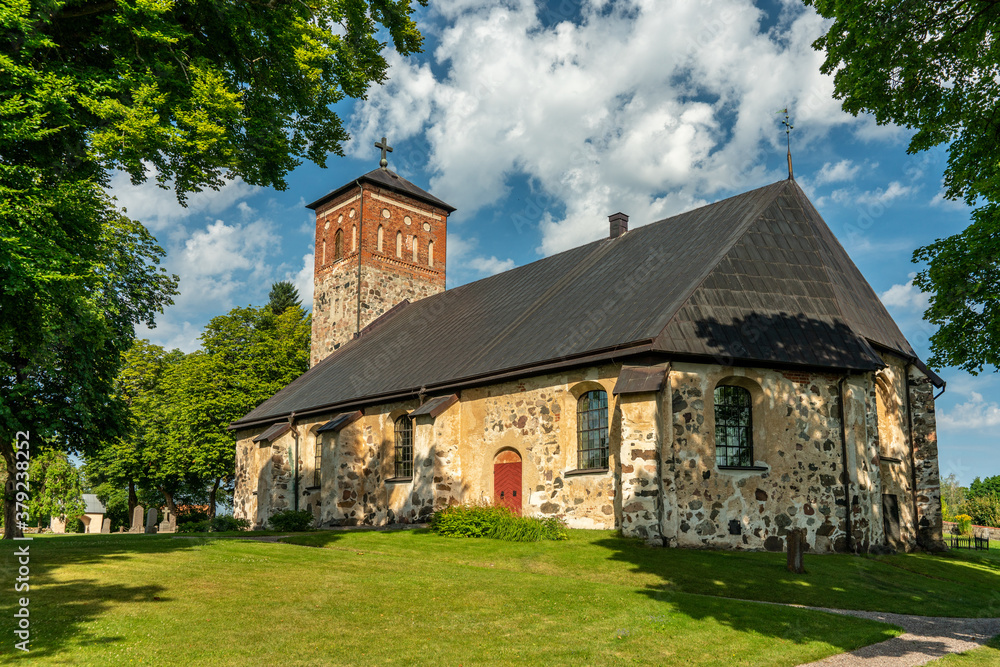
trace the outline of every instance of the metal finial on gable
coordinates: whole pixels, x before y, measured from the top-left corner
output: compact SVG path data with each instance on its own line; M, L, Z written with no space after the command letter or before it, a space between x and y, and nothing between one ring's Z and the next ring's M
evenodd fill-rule
M782 122L786 129L786 143L787 151L788 173L788 177L790 180L794 180L791 155L790 150L790 131L795 128L790 122L788 109L787 107L775 113L784 114L784 118Z
M388 164L387 157L387 153L393 151L392 147L388 146L386 137L382 136L381 142L375 142L374 147L381 149L381 158L379 164L382 169L386 171Z

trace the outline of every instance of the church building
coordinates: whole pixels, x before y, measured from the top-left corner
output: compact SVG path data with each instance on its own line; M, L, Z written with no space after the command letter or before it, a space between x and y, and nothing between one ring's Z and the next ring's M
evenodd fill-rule
M526 515L562 517L570 527L612 529L663 546L782 550L789 531L804 528L812 552L935 549L943 546L934 399L945 383L922 363L863 276L792 177L631 231L626 214L611 214L608 237L460 287L445 290L447 221L454 208L386 168L384 148L382 166L316 200L315 278L311 369L231 426L236 436L235 514L262 528L277 510L311 510L319 527L426 522L434 511L457 503L498 503Z

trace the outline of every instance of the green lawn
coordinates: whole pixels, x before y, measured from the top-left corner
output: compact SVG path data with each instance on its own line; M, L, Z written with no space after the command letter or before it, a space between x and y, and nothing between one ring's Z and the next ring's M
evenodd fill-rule
M288 538L290 542L335 548L369 549L413 559L500 568L511 571L572 577L595 583L622 584L645 590L648 595L679 592L837 608L871 610L935 616L978 617L1000 617L1000 550L977 552L954 550L943 555L903 554L875 558L843 555L805 555L806 574L799 576L784 571L785 555L775 553L648 548L637 541L619 538L612 532L571 530L571 541L503 545L500 557L496 541L437 537L416 530L399 533L344 533L324 531Z
M1000 637L995 637L983 647L965 653L946 656L931 663L936 667L995 667L1000 664Z
M610 559L599 580L589 580L572 571L531 572L530 563L559 552L603 552L606 560L616 553L600 543L613 539L609 534L575 531L570 542L525 545L450 539L409 531L388 533L323 533L297 537L327 542L328 549L221 539L177 539L167 536L101 535L37 539L31 542L31 627L35 640L28 658L32 664L102 665L135 664L325 665L330 664L579 664L795 665L892 636L896 631L884 625L801 610L699 596L639 584L627 565ZM14 662L23 657L12 650L13 594L0 596L0 662ZM4 581L12 581L14 565L9 554L3 558ZM623 540L624 548L646 552L645 548Z
M424 531L383 532L320 532L294 536L291 540L324 548L236 540L133 535L64 536L31 541L31 613L34 650L25 657L12 650L13 592L0 596L0 664L27 658L33 664L100 665L122 664L189 665L597 664L796 665L887 638L897 633L890 627L858 619L715 597L721 595L839 606L984 616L1000 583L999 555L899 556L875 560L838 556L809 556L803 577L785 573L783 555L655 549L599 531L571 531L570 541L523 544L439 537ZM10 543L6 543L2 579L11 583L15 567Z

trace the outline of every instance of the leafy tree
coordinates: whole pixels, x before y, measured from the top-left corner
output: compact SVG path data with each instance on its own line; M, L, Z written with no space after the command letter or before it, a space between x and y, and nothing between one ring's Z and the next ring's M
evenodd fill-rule
M32 459L29 467L32 495L30 506L30 517L42 529L51 517L60 518L68 523L84 514L85 506L82 496L82 489L80 472L63 451L49 449L36 454Z
M1000 5L989 0L946 0L942 2L842 2L838 0L804 0L825 17L834 19L827 33L813 44L827 55L821 71L834 74L835 94L849 113L872 113L879 124L891 122L915 130L907 151L914 154L945 143L948 147L948 163L944 174L945 196L975 206L971 224L963 233L937 241L914 252L914 262L927 262L927 268L920 272L913 283L932 296L924 318L940 328L931 338L931 366L956 365L976 375L986 365L1000 368L1000 302L994 297L1000 290L1000 163L996 158L996 138L1000 132L1000 52L994 42L1000 23Z
M285 281L281 281L273 284L269 294L269 306L275 315L281 315L287 308L292 307L301 308L301 300L297 290L291 282Z
M967 499L972 499L990 496L1000 498L1000 475L981 479L977 476L970 485L966 495Z
M966 489L961 486L955 473L952 473L942 479L940 486L943 506L948 508L944 515L945 520L950 520L954 513L960 512L965 499L965 495Z
M103 438L125 435L124 407L112 397L112 384L138 323L150 324L175 293L177 280L155 269L163 253L142 226L122 216L104 191L111 169L123 169L138 183L153 173L162 186L172 182L182 203L187 192L221 185L226 177L241 177L249 183L285 187L284 175L305 158L322 165L328 152L339 154L347 136L332 106L345 96L362 97L370 84L384 80L387 66L376 33L385 28L396 50L404 55L419 50L422 39L413 22L409 0L282 0L223 3L206 0L110 1L18 0L0 4L0 29L5 47L0 54L0 454L12 471L14 433L28 430L35 448L44 443L80 452L91 451ZM4 490L4 538L16 536L13 478Z

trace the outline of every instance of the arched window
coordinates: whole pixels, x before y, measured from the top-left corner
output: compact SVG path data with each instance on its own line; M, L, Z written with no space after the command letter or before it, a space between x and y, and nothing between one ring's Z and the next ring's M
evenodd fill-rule
M395 439L394 476L398 478L412 477L413 471L412 423L411 418L407 415L403 415L396 420L394 429Z
M342 230L338 229L335 234L334 247L334 260L336 261L342 259L343 255L343 235Z
M402 245L403 237L401 232L397 230L396 239L396 254L397 258L402 258Z
M578 452L578 469L599 469L608 468L609 449L608 436L608 414L607 393L602 390L593 390L585 393L578 399L577 414Z
M412 262L417 264L418 260L418 241L415 235L412 238Z
M324 239L322 243L322 247L321 264L324 265L326 264L326 249L327 241Z
M384 235L383 228L380 224L377 231L377 248L378 252L383 252L383 247Z
M314 446L315 450L314 471L314 475L313 486L320 487L322 478L321 476L322 460L322 444L323 434L315 434Z
M352 229L352 251L357 251L357 226L353 224Z
M428 265L433 268L434 265L434 242L429 240L428 245Z
M724 385L716 387L714 394L716 457L717 465L721 467L753 466L752 435L752 404L750 392L743 387Z

